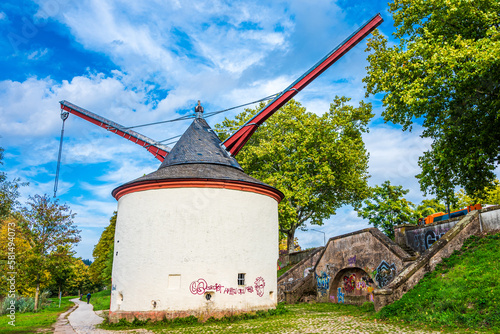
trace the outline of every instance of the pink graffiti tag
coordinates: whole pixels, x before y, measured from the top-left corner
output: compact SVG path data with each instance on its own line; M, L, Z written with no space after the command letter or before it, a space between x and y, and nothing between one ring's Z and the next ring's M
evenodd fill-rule
M204 294L207 289L207 283L203 278L202 280L201 278L196 281L193 281L190 286L190 291L192 294L196 294L200 295Z
M208 291L214 291L222 294L235 295L243 295L247 293L251 293L255 292L258 296L262 297L264 294L265 281L262 277L258 277L254 282L254 286L250 286L239 288L224 287L224 286L218 283L211 285L207 284L206 280L200 278L190 284L190 292L195 295L202 295Z
M263 296L264 292L265 282L263 278L262 277L258 277L255 281L254 286L255 286L255 290L258 296L261 297Z

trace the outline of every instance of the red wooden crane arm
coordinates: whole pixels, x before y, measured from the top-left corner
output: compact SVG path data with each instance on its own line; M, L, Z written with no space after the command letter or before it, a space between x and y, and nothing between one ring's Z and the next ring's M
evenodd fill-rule
M75 105L67 101L64 100L60 102L62 109L79 117L101 127L135 143L145 148L157 158L158 160L163 161L170 151L170 148L147 137L123 126Z
M383 20L379 14L366 23L327 55L287 88L279 95L267 105L257 114L232 135L223 142L226 149L231 155L235 156L241 149L260 125L310 83L339 59L381 24Z

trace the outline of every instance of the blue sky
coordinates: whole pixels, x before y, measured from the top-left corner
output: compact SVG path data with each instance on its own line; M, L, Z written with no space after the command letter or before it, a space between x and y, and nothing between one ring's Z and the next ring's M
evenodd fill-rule
M0 5L0 144L5 150L5 163L2 167L10 178L19 177L31 185L22 189L22 203L30 194L52 194L61 124L58 100L66 100L126 126L170 119L191 111L198 99L202 101L206 112L215 111L256 100L282 90L376 13L380 13L385 21L378 29L388 37L395 29L385 1L201 1L57 0L23 1L3 1ZM82 241L76 248L78 257L91 258L93 248L116 207L111 191L117 186L157 169L160 163L147 151L71 114L66 123L58 197L77 213L76 222L82 231ZM409 199L418 203L422 198L414 176L419 172L417 158L431 143L419 137L419 128L410 134L380 120L381 96L365 99L362 79L366 74L366 40L357 46L296 97L310 112L326 113L335 95L346 95L355 106L361 100L372 101L376 115L365 138L370 157L371 186L388 179L411 190ZM357 217L350 207L344 207L321 227L312 227L325 232L330 237L367 227L367 222ZM158 141L183 133L190 123L186 121L138 129L136 130ZM296 234L302 247L318 246L324 242L321 233L300 231ZM225 117L233 117L240 109L208 119L212 127Z

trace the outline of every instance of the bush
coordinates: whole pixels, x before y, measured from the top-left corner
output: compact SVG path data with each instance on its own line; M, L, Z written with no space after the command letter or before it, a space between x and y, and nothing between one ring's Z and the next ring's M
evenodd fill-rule
M11 301L14 300L15 309L16 313L34 312L35 308L35 297L27 297L19 296L15 298L5 298L1 305L0 314L6 314L10 312ZM48 299L49 294L50 296L50 291L44 291L39 297L39 310L50 305L50 301Z

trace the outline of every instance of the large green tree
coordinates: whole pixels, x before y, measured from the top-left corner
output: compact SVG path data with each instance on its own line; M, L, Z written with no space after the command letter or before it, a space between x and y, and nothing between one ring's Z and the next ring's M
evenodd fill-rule
M320 116L309 112L298 102L291 100L264 123L259 128L236 157L246 173L280 190L285 194L285 199L279 204L279 224L280 232L288 237L287 250L292 250L296 228L303 228L306 223L321 225L323 221L333 215L338 208L345 204L357 205L368 193L367 178L368 156L361 135L368 131L368 123L372 116L371 105L361 102L357 108L347 104L350 99L343 97L336 97L328 112ZM215 125L221 133L222 140L228 136L228 131L237 128L263 108L262 104L252 111L248 109L236 116L235 120L225 119L221 125Z
M115 230L116 224L117 212L115 211L110 219L110 223L103 231L98 242L95 246L93 252L94 262L90 266L89 270L91 278L96 285L110 285L111 281L112 267L113 261L114 239Z
M71 268L71 264L74 260L74 254L75 252L71 250L71 244L67 244L64 246L59 246L52 254L47 264L47 269L50 274L50 281L53 288L57 289L58 293L58 297L64 291L68 292L68 284L71 277L75 274Z
M394 237L394 226L406 223L417 223L417 219L415 212L414 204L404 198L409 191L400 186L395 186L391 185L390 181L385 181L382 185L373 187L369 198L364 201L362 206L356 209L359 216L368 220L370 224L380 229L388 236L393 239Z
M496 0L459 1L439 0L426 1L408 0L397 0L389 4L397 30L394 34L397 43L393 45L383 36L377 33L368 41L368 50L374 51L369 57L368 75L364 80L367 86L367 95L383 93L384 115L385 120L401 124L404 130L411 129L416 120L423 125L423 137L433 138L432 147L419 160L422 171L418 176L422 191L435 194L439 199L455 204L454 189L460 184L470 196L477 196L496 178L494 171L500 160L500 14L500 2Z
M40 284L50 279L50 274L49 270L52 263L57 262L57 257L61 255L59 252L62 248L69 251L70 247L80 241L80 231L75 227L73 219L76 214L72 213L69 207L65 204L59 204L57 200L52 201L50 197L46 194L42 196L38 195L30 196L26 206L21 210L22 218L19 224L25 240L27 241L30 247L25 257L25 273L33 277L33 282L36 288L35 293L35 310L38 305L38 299L40 288Z

